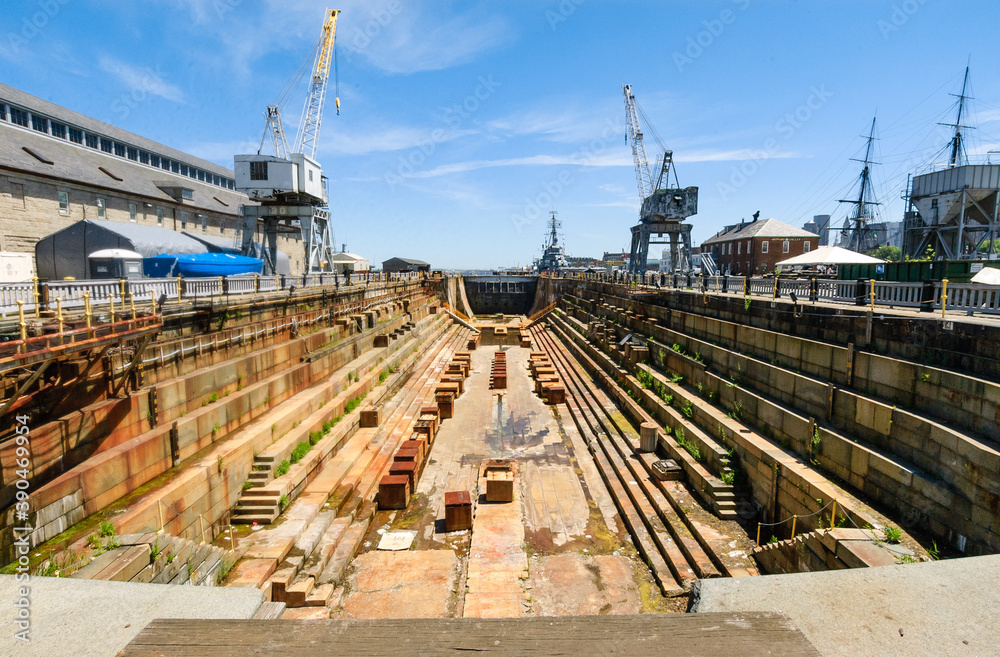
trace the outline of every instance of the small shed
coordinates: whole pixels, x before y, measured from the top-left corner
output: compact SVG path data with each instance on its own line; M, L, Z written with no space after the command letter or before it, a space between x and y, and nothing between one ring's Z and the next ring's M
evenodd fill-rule
M89 279L114 279L141 278L143 274L143 256L137 252L117 248L98 250L88 255Z
M349 272L354 273L370 271L370 265L368 260L361 256L347 252L342 251L333 255L331 259L331 266L332 270L338 273L344 273Z
M419 260L407 258L394 257L382 262L382 270L387 273L410 272L430 272L430 264Z

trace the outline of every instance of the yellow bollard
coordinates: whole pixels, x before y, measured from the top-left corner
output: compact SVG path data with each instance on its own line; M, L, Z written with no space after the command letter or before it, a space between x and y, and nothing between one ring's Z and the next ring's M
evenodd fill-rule
M90 291L85 289L84 294L85 311L86 325L87 328L91 328L92 324L92 311L90 299Z
M941 315L944 319L946 311L946 305L948 297L947 292L948 279L943 279L942 282L941 305Z
M32 278L33 282L33 295L35 307L35 313L36 319L40 319L40 305L39 278L36 276Z
M796 535L797 515L793 515L793 519L792 528L791 538L794 538Z
M181 275L176 277L177 283L177 300L180 301L182 296L182 279Z
M773 292L772 299L776 299L777 298L778 286L778 276L776 275L775 274L774 279Z
M132 318L133 322L136 318L136 311L134 301L134 296L130 294L129 297Z
M873 312L875 308L875 280L870 278L870 307Z
M832 508L830 528L831 530L835 528L836 517L837 507L837 501L835 498L832 503Z
M60 344L63 344L63 338L62 334L64 330L64 319L62 311L61 302L61 297L56 297L57 315L57 321Z
M123 301L125 297L125 283L126 283L125 279L120 279L120 297ZM124 307L124 300L123 302L123 309Z
M218 289L220 296L223 294L223 277L219 275L218 280Z
M758 523L757 538L757 542L756 540L758 547L760 544L761 524L762 523Z
M26 353L27 350L26 345L27 334L26 329L26 324L23 306L24 302L21 300L17 300L19 321L20 335L21 342L20 349L21 353Z
M112 326L113 331L113 326L115 322L115 317L114 300L113 295L109 297L109 303L110 323Z

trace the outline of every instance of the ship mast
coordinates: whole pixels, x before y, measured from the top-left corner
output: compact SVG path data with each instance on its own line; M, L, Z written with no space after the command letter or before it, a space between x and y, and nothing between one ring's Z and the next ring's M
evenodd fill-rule
M854 199L837 201L855 206L853 210L845 221L841 235L848 239L847 249L862 253L878 247L878 241L875 230L871 224L876 217L873 211L880 203L874 200L874 192L871 180L871 165L876 163L872 161L876 120L874 116L867 142L864 160L851 159L862 163L863 167L860 175L858 197Z

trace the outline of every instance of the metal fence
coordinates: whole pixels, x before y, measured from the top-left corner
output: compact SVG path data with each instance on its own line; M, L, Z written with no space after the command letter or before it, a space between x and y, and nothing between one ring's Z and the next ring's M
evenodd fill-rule
M707 276L649 273L643 276L601 273L574 273L570 274L546 273L544 276L609 282L651 289L663 288L725 293L768 298L787 298L792 294L803 302L823 301L882 308L918 308L931 311L937 310L954 311L972 313L1000 314L1000 287L968 283L952 284L947 281L899 282L852 280L760 278L733 276Z
M89 302L92 307L114 305L119 306L124 302L152 303L164 296L169 301L274 292L287 290L326 287L344 287L383 282L400 282L413 280L419 277L417 272L353 274L349 277L343 274L327 273L293 276L287 275L265 276L254 275L202 278L95 280L6 283L0 284L0 314L6 315L17 312L20 304L25 311L55 309L58 305L64 309L83 308Z

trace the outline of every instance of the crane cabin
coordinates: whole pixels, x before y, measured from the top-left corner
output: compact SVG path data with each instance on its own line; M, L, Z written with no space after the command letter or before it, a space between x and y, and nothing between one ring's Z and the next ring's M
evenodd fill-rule
M291 202L298 201L324 206L328 204L327 180L318 162L301 153L292 153L286 158L269 155L258 154L236 155L234 159L235 185L236 189L245 193L252 200L260 202L273 201Z

